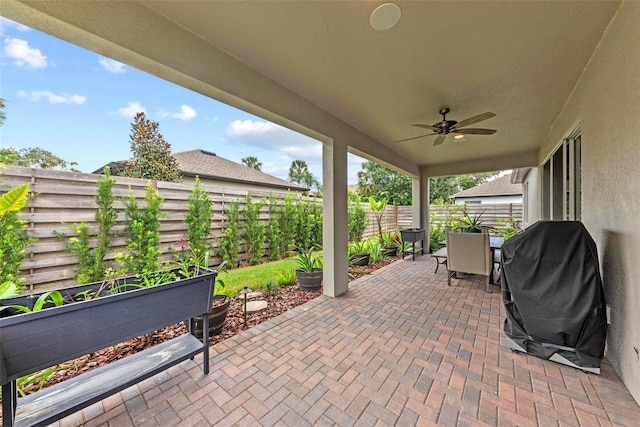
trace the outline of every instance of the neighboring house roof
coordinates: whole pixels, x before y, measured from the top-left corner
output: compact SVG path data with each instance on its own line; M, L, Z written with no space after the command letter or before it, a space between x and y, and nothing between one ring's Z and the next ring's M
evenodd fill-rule
M199 149L171 154L178 162L180 173L184 176L194 176L198 175L201 179L215 180L249 184L300 191L308 191L309 188L281 179L257 170L216 155L215 153ZM112 175L123 169L124 161L118 161L107 164L111 169ZM92 172L95 173L101 173L104 167Z
M511 174L508 174L493 180L454 194L454 198L476 197L504 196L509 195L522 195L522 184L511 184Z

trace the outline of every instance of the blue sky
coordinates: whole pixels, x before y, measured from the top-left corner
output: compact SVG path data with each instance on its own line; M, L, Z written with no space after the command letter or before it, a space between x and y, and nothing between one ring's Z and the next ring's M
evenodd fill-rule
M12 147L16 148L39 147L50 151L67 161L76 161L81 172L92 172L110 161L131 158L129 134L132 118L136 112L144 111L149 119L159 122L159 130L175 152L202 148L239 163L242 157L255 156L263 163L263 172L286 179L292 160L305 160L316 178L322 179L321 143L315 140L138 70L6 19L0 17L0 96L6 100L4 125L0 129L0 144L2 148ZM349 155L349 183L355 183L362 159Z

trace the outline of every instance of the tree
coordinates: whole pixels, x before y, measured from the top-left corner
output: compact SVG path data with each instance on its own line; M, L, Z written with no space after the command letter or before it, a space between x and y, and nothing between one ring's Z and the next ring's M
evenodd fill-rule
M7 165L12 165L45 169L50 169L69 170L79 172L75 167L78 162L68 162L48 151L40 148L26 148L18 149L11 147L0 149L0 163Z
M362 164L362 170L358 172L358 191L361 196L365 197L374 196L388 199L389 203L395 205L411 205L412 187L411 179L407 176L371 161L368 161Z
M310 188L318 187L319 183L318 179L311 173L306 162L302 160L294 160L291 165L289 169L289 181L300 184Z
M4 113L5 105L5 99L0 97L0 126L3 125L6 118L5 111Z
M131 126L130 143L132 155L132 159L126 161L121 175L136 178L142 178L173 182L179 182L181 179L177 161L171 154L171 146L158 131L159 123L146 118L145 113L137 113Z
M412 188L411 179L407 176L371 161L368 161L362 164L362 170L358 172L358 192L364 197L373 196L387 198L392 205L411 205ZM464 175L437 177L430 178L430 203L449 203L455 193L481 184L498 175L497 171Z
M245 166L261 171L262 166L262 162L261 162L257 159L258 158L253 156L249 156L241 159L241 161Z
M458 187L458 183L455 176L445 176L441 177L433 177L429 179L430 199L430 203L437 204L450 203L453 195L459 191Z
M498 172L486 172L482 173L463 175L438 177L430 178L430 203L438 204L439 203L449 203L452 201L453 195L463 190L474 187L483 183L498 175Z

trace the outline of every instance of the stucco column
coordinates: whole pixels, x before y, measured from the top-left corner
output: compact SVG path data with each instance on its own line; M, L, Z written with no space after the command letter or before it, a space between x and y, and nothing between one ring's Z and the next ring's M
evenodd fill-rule
M348 289L348 258L347 254L348 236L347 205L347 145L333 141L323 143L323 255L324 259L323 276L323 295L334 297L345 293Z
M423 242L425 251L428 252L429 242L428 234L430 225L429 216L429 178L424 171L421 171L419 178L412 178L412 206L413 226L419 228L423 228L426 230L425 237L425 241Z

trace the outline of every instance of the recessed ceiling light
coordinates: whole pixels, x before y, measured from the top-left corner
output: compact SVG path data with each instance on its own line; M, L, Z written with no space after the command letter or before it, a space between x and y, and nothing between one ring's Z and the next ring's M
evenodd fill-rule
M454 136L454 139L463 139L465 135L463 134L458 134Z
M382 31L387 30L395 26L399 21L401 17L401 10L399 6L393 3L386 3L377 7L370 16L370 25L376 30Z

